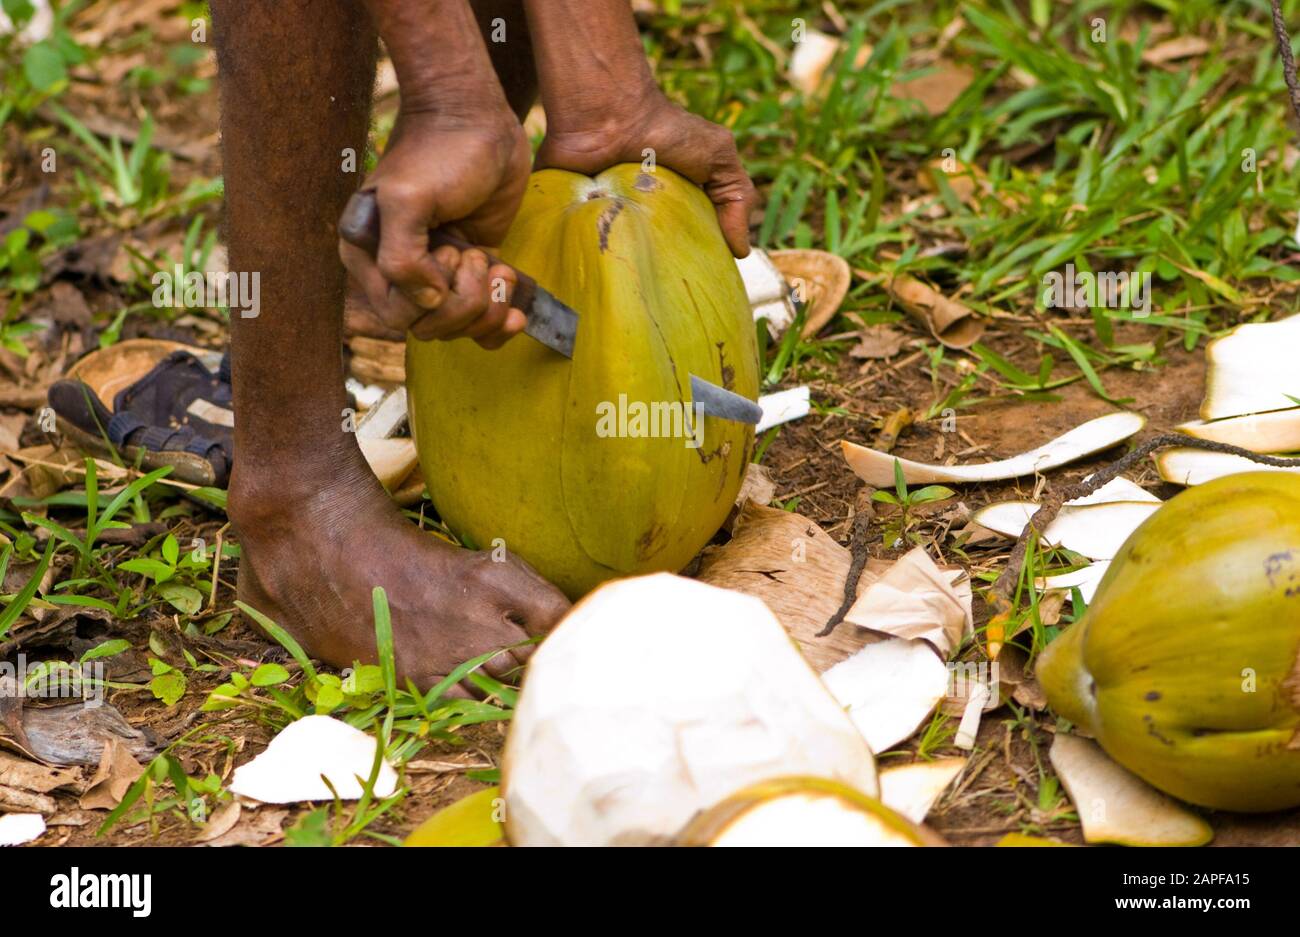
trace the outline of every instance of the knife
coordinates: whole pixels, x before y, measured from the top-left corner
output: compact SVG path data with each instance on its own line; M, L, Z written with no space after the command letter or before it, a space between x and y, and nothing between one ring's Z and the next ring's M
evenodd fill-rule
M731 421L754 425L758 423L762 417L762 409L758 404L738 394L691 374L690 381L693 401L705 414Z
M527 318L524 333L567 358L573 358L579 315L522 271L512 267L516 275L516 284L512 297L512 306L521 310ZM339 233L344 240L364 250L373 257L377 256L381 229L379 210L374 190L360 190L351 197L339 222ZM476 246L441 229L432 229L429 233L429 250L445 244L465 251ZM489 265L503 264L498 258L486 252Z

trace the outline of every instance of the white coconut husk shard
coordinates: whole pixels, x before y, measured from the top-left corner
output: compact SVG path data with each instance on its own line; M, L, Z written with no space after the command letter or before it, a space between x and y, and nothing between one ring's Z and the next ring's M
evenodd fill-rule
M850 468L863 480L876 487L892 487L895 482L895 462L900 466L906 484L985 482L1012 479L1059 467L1105 450L1131 437L1141 430L1146 422L1144 417L1130 412L1115 412L1086 422L1034 449L1009 458L986 463L949 466L916 462L845 440L841 442L842 452Z
M347 801L359 799L372 773L377 744L376 739L338 719L323 715L309 715L295 721L280 732L260 755L236 769L228 789L234 793L260 802L280 804L339 799ZM382 761L372 789L374 796L381 798L391 796L397 790L397 775L393 768Z
M1049 753L1050 762L1075 807L1086 842L1139 846L1199 846L1210 841L1214 833L1205 821L1115 762L1093 741L1058 732Z

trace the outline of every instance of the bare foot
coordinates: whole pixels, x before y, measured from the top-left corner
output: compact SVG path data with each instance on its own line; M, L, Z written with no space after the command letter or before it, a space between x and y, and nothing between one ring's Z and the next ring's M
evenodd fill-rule
M329 479L316 486L290 472L280 473L278 485L255 484L237 471L230 491L230 513L240 537L239 598L287 629L311 656L339 668L377 661L372 609L372 587L384 587L392 613L398 680L410 679L426 689L465 660L546 633L570 607L566 597L513 555L498 563L490 554L457 548L418 528L402 516L369 471L350 437L330 461L311 456L312 464L325 467ZM492 676L505 677L517 671L532 650L530 645L500 653L484 667ZM262 479L275 476L259 467Z

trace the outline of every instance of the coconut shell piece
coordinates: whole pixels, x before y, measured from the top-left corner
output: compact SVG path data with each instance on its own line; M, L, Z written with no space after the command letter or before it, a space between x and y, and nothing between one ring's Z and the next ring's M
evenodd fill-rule
M867 645L852 657L841 662L822 674L822 681L848 713L874 753L884 752L911 736L947 694L950 671L925 641L892 638Z
M1227 418L1211 421L1193 421L1176 426L1177 430L1194 437L1232 445L1259 453L1272 454L1300 451L1300 406L1287 409Z
M1300 394L1300 373L1295 365L1300 358L1300 314L1274 322L1244 324L1208 344L1206 351L1207 367L1206 390L1200 413L1201 419L1207 421L1292 408Z
M849 265L842 257L826 251L809 249L772 250L769 255L796 298L806 306L805 320L801 335L806 339L815 335L834 318L850 288L851 274Z
M1196 486L1227 476L1251 472L1300 472L1300 467L1281 467L1262 464L1238 455L1187 448L1173 448L1153 453L1153 459L1163 480L1185 486Z
M1111 502L1064 506L1040 537L1042 544L1064 547L1091 559L1112 559L1131 533L1160 507L1160 502L1132 502ZM1039 506L1033 502L1002 502L979 509L972 516L973 521L983 527L1009 537L1018 537Z
M1114 446L1139 432L1147 422L1143 416L1129 412L1116 412L1087 421L1037 448L1010 458L987 463L949 466L920 463L843 440L841 444L843 454L851 469L868 484L878 487L891 488L894 484L894 463L899 461L906 484L981 482L1004 480L1032 474L1065 465Z
M1076 736L1057 733L1049 754L1051 763L1076 809L1087 843L1110 843L1132 846L1197 846L1207 844L1213 837L1213 830L1203 819L1180 805L1110 759L1095 742Z
M891 767L880 773L881 801L907 819L915 823L922 823L935 804L966 765L967 759L958 757Z
M290 724L273 739L267 749L251 761L237 768L229 785L231 792L262 802L278 804L333 800L336 794L342 800L358 800L363 794L363 784L371 775L377 742L374 738L340 720L324 715L308 715ZM397 790L397 774L385 761L382 765L372 791L378 799L390 796Z
M39 838L46 830L45 819L38 813L7 813L0 815L0 847L24 845Z

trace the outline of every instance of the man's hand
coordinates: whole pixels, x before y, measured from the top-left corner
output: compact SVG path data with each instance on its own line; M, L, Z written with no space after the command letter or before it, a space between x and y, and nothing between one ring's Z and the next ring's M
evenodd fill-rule
M340 256L365 292L373 310L386 326L424 340L470 337L486 348L498 347L527 324L523 314L510 306L515 281L509 267L488 265L485 252L443 246L429 253L428 229L446 225L474 243L499 244L521 202L529 174L529 147L517 119L508 113L470 121L434 115L403 115L386 152L365 187L375 189L382 227L377 258L352 245L340 241Z
M720 227L735 257L746 257L750 250L748 236L749 216L757 202L756 190L742 165L731 133L722 127L690 113L669 101L656 87L651 89L633 105L602 108L587 115L561 112L553 117L548 113L549 130L538 154L538 166L559 168L592 175L620 162L642 162L649 148L657 165L664 165L702 186L717 208Z

